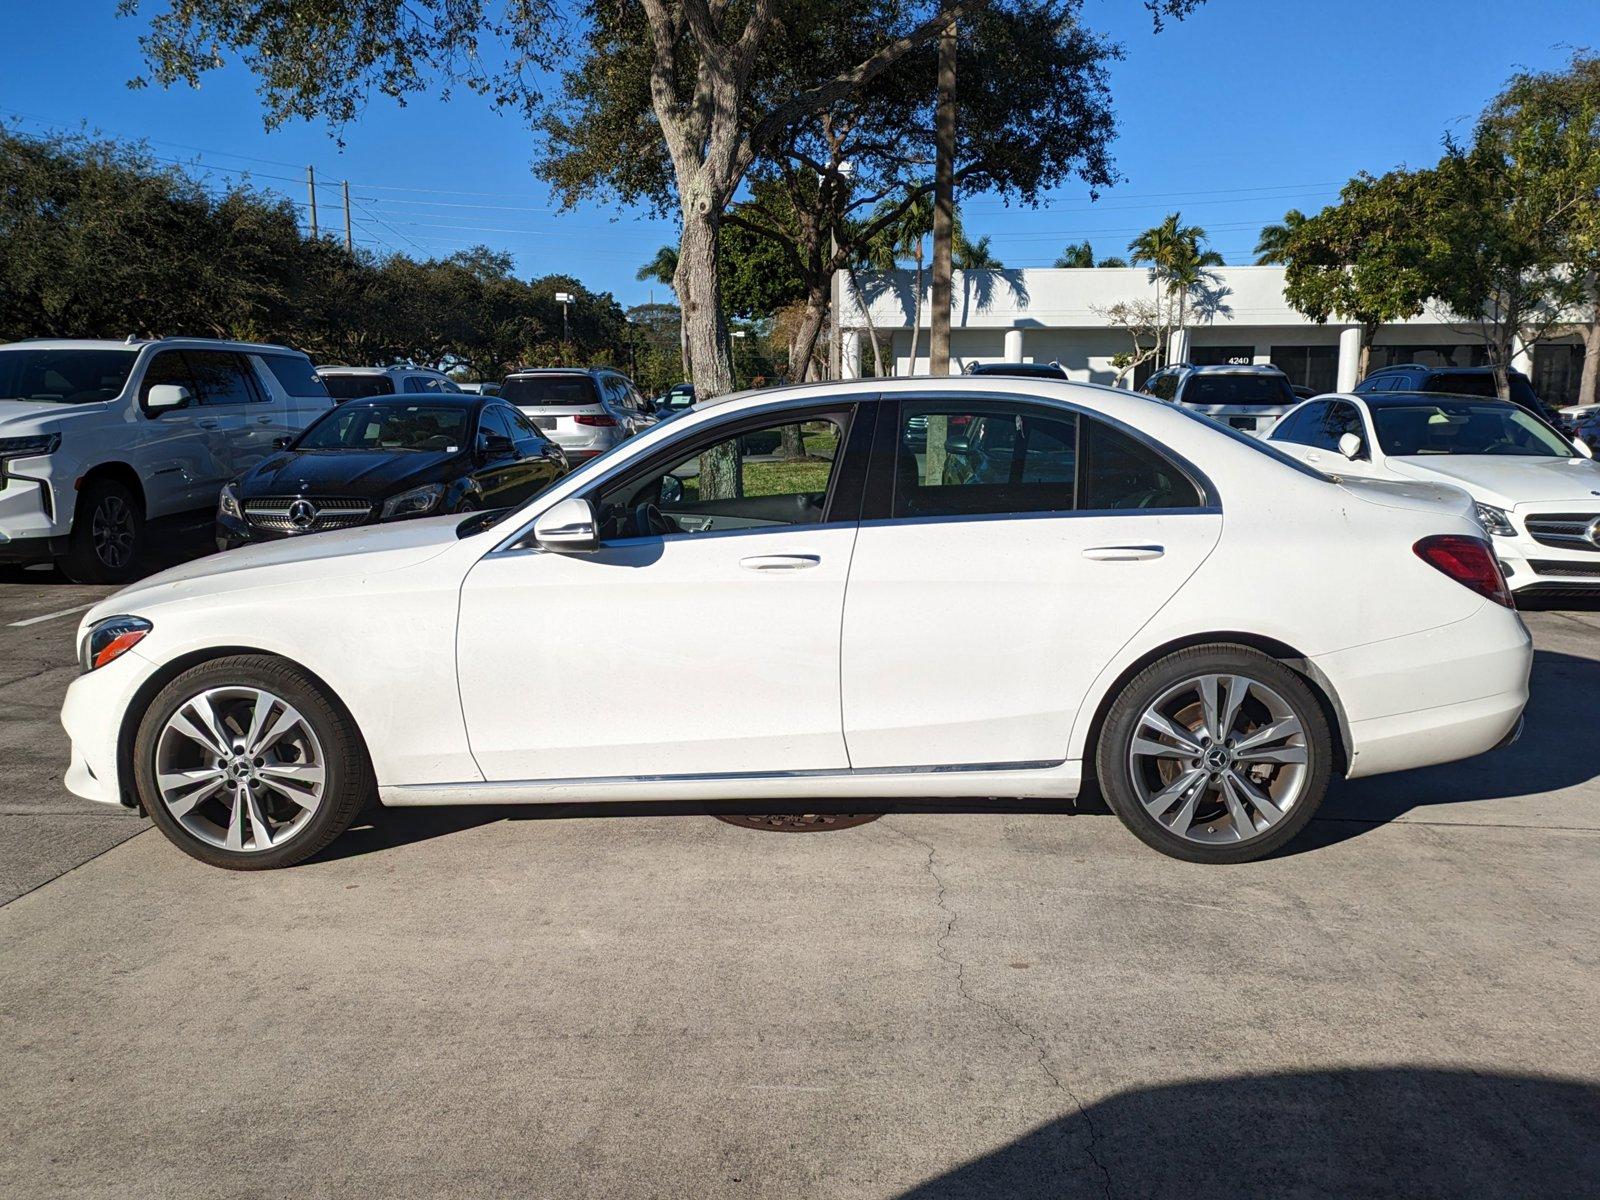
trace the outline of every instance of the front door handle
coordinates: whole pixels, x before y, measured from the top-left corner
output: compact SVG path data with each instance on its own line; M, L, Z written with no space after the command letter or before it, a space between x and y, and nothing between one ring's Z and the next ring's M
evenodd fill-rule
M1088 548L1082 551L1084 558L1097 561L1135 561L1159 558L1164 554L1164 547L1159 545L1122 545L1120 546L1100 546Z
M263 415L256 418L258 424L269 425L273 423L274 419L271 415Z
M740 560L740 565L746 569L760 571L790 571L808 569L819 565L821 556L804 554L796 555L768 555L747 557Z
M196 426L203 429L212 430L220 428L220 420L213 418L205 418L196 420Z

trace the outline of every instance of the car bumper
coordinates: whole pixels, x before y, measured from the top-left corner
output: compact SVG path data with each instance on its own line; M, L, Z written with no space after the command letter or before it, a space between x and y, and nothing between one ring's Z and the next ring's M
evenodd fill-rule
M1350 751L1347 776L1353 778L1433 765L1469 757L1497 748L1517 727L1528 698L1528 682L1533 656L1531 637L1515 611L1487 601L1468 618L1437 629L1318 656L1310 661L1330 684L1343 710Z
M1545 591L1600 591L1600 553L1595 550L1571 549L1542 544L1526 538L1494 538L1494 548L1510 588L1517 593Z
M116 661L96 671L81 675L68 687L60 719L71 743L70 759L64 782L68 790L81 798L107 804L132 804L133 781L120 779L119 740L124 718L137 693L158 669L155 664L131 650Z
M38 561L64 549L64 540L70 531L70 512L62 519L50 485L46 481L12 476L0 481L0 562ZM56 544L53 552L51 545L53 540Z

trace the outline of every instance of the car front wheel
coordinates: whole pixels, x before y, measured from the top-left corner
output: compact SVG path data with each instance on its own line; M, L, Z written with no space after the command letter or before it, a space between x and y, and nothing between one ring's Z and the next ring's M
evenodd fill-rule
M66 553L58 564L63 574L76 583L120 583L133 579L141 564L145 539L145 522L141 504L129 489L120 483L103 479L89 484L80 495Z
M280 658L252 655L211 660L185 672L162 689L144 715L135 740L134 762L140 798L155 824L179 849L204 862L229 869L250 870L289 866L308 858L345 831L376 790L363 742L350 717L307 672Z
M1123 688L1107 715L1097 749L1096 770L1108 804L1134 834L1149 845L1175 858L1204 863L1241 863L1264 857L1288 843L1310 820L1326 791L1333 764L1333 741L1324 712L1305 680L1278 661L1243 646L1217 645L1181 650L1150 665Z

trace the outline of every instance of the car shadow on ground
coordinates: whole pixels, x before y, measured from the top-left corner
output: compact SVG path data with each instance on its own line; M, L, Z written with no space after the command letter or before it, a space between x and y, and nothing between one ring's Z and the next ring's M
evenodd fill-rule
M187 514L181 517L167 518L151 522L146 528L147 542L146 556L137 577L140 578L217 553L214 522L208 517L203 519ZM28 566L6 566L0 569L0 584L31 586L72 586L71 582L49 563Z
M1536 651L1531 694L1523 735L1511 746L1461 762L1347 782L1335 782L1315 820L1281 854L1305 853L1355 837L1427 806L1502 799L1575 787L1600 775L1600 726L1589 717L1600 688L1600 662L1552 651ZM1091 779L1077 801L1056 802L1006 799L943 801L805 800L781 804L770 801L577 803L523 806L489 805L455 808L369 809L352 829L316 857L324 861L370 853L460 832L497 821L793 813L883 814L896 813L1107 813L1107 809Z
M1396 1067L1316 1071L1209 1079L1126 1091L1070 1112L997 1149L901 1193L904 1200L951 1200L999 1197L1021 1200L1124 1196L1230 1200L1245 1196L1592 1197L1600 1174L1600 1090L1588 1082L1480 1072Z

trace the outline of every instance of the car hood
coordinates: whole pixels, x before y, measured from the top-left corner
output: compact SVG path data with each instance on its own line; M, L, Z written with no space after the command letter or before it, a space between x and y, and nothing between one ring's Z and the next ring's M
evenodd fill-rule
M1449 483L1467 490L1476 500L1509 510L1524 504L1573 501L1593 501L1600 496L1600 466L1588 458L1539 458L1491 455L1432 455L1391 457L1385 461L1393 472L1413 479Z
M79 413L102 413L105 405L96 403L82 405L10 399L0 400L0 436L25 436L38 432L57 430L62 419L70 421Z
M356 496L377 501L403 489L448 477L450 466L460 455L444 452L398 451L289 451L276 453L249 471L239 482L240 497L316 495L321 496Z
M459 544L456 531L462 517L451 515L353 528L255 544L196 560L148 577L99 603L84 617L84 627L105 616L126 613L142 614L166 604L214 598L255 588L293 587L305 581L370 576L420 564Z

